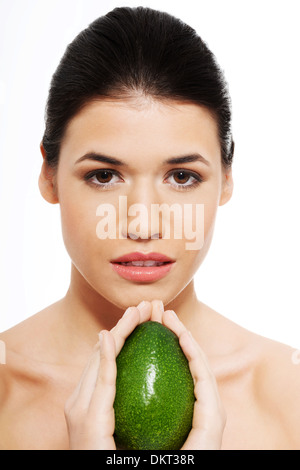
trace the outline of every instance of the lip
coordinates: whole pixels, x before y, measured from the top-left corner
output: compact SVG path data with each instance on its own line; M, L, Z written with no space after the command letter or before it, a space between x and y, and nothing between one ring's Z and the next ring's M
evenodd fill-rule
M111 261L111 263L118 263L136 261L145 261L152 260L160 262L171 262L171 263L175 261L163 254L159 253L154 253L156 252L145 254L146 253L134 252L122 256L118 258Z
M166 276L173 267L175 263L175 261L165 255L158 253L151 253L147 254L135 252L120 257L116 259L111 261L112 269L125 279L136 282L151 282L156 281ZM147 261L150 260L166 263L160 266L125 266L118 263L122 263L134 261Z

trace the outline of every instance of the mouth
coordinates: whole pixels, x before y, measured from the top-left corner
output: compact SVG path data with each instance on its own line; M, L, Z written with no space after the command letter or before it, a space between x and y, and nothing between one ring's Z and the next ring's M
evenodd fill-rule
M112 269L122 277L128 280L138 282L152 282L160 279L167 275L175 264L176 261L160 253L151 253L147 254L141 253L131 253L111 261Z
M152 260L148 260L150 261L136 261L120 263L115 263L125 266L129 266L144 267L148 267L159 266L170 263L168 262L160 262Z

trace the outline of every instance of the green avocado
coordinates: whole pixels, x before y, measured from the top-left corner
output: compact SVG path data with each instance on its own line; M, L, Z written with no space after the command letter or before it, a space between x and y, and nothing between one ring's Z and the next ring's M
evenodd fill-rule
M118 449L161 450L179 450L185 441L192 427L193 410L195 401L193 379L190 372L188 362L179 344L178 338L170 329L157 322L149 321L138 325L127 339L117 358L117 369L116 392L114 405L115 415L115 439Z

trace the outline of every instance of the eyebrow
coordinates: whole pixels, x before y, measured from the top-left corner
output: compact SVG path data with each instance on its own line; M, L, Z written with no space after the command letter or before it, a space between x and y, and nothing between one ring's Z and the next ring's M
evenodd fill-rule
M118 166L128 167L128 164L124 162L113 157L92 152L87 154L86 154L77 160L75 164L77 164L83 161L88 160L89 160L106 163L113 165Z
M120 160L114 157L96 153L92 152L86 154L77 160L76 164L86 160L90 160L94 161L101 162L117 166L128 167L129 165L123 161ZM163 165L177 164L181 164L195 162L199 162L203 163L208 166L210 166L210 162L201 155L197 153L186 155L185 156L173 157L169 159L163 161Z
M208 160L207 160L201 155L197 153L195 154L194 154L178 157L171 158L164 161L163 164L180 164L194 162L200 162L205 164L208 166L210 166L210 164Z

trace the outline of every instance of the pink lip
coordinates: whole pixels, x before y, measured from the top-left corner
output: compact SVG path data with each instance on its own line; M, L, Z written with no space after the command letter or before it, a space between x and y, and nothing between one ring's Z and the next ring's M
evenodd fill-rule
M172 268L175 262L175 261L162 254L158 253L152 253L146 254L135 252L120 257L116 259L111 261L112 268L116 272L122 277L127 280L138 282L151 282L156 281L164 277ZM167 263L160 266L126 266L117 263L122 263L134 261L146 261L150 260Z
M143 261L152 260L160 262L175 262L172 259L160 253L155 253L155 252L147 254L137 252L133 252L120 257L111 261L113 263L118 263L136 261Z

